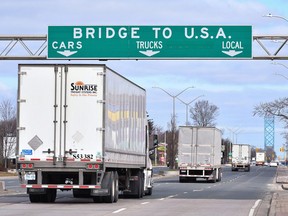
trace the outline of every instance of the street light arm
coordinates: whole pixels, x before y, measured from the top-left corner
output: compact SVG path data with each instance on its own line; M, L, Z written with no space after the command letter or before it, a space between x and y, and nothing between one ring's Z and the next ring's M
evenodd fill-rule
M273 65L280 65L286 68L287 70L288 68L288 66L281 63L276 62L272 62Z
M187 87L187 88L183 90L179 93L176 95L174 96L177 97L181 94L187 90L191 88L194 88L194 86L189 86L191 87Z
M266 15L263 15L263 17L268 17L273 18L273 17L282 19L286 21L287 23L288 21L288 19L284 17L277 15L273 15L270 13Z
M188 103L188 106L190 104L196 100L201 97L204 97L206 95L201 95L197 97Z
M153 88L157 88L163 91L171 97L175 97L174 96L162 88L160 87L151 87Z
M281 63L276 62L272 62L273 65L280 65L286 68L287 70L288 68L288 66L285 65ZM286 79L288 80L288 77L284 75L277 73L274 74L280 76L281 76Z
M288 80L288 77L284 75L276 73L274 74L280 76L281 76L286 79Z
M201 95L197 97L193 99L193 100L188 103L185 102L181 99L177 97L178 100L187 106L189 105L196 100L201 97L204 97L206 95Z

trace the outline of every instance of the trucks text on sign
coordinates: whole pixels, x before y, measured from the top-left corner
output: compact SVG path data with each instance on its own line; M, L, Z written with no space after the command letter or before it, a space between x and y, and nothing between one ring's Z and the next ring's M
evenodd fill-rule
M252 26L48 26L48 58L73 59L185 59L202 58L206 59L213 58L252 58Z

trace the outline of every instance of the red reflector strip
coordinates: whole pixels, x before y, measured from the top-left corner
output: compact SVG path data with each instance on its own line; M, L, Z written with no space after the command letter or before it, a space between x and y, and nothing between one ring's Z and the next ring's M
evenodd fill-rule
M32 158L29 160L34 161L40 161L40 158Z
M82 159L79 161L89 162L91 160L89 159Z
M75 159L73 158L67 158L67 161L75 161Z
M21 188L45 188L62 189L99 189L102 187L99 185L48 185L50 184L46 185L37 184L29 185L23 184L22 183Z
M53 161L53 158L46 158L46 161Z

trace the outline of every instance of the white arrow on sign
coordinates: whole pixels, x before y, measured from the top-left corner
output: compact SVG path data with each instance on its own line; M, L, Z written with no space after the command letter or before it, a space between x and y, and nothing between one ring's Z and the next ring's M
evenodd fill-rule
M67 57L68 57L78 52L79 51L75 51L66 50L62 51L57 51L58 53Z
M141 53L149 57L150 57L160 52L160 51L147 50L145 51L138 51Z
M240 51L230 50L228 51L222 51L223 53L228 55L232 57L233 57L243 52L244 51Z

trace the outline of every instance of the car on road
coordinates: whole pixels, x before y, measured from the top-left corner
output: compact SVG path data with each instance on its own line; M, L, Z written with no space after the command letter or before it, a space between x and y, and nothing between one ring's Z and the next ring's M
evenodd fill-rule
M269 166L272 167L277 167L278 165L278 163L276 162L270 162Z

